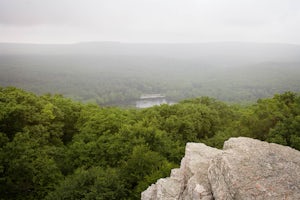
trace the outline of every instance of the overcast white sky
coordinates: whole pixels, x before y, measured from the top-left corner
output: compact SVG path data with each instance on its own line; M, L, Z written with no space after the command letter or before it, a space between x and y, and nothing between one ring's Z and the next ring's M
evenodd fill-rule
M270 42L300 44L300 0L0 0L0 42L58 43L68 43L88 41L110 41L133 42L204 42L227 41L258 42Z

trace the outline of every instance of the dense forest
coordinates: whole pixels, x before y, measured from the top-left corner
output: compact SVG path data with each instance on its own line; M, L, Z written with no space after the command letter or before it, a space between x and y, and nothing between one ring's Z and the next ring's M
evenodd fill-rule
M78 101L87 102L94 102L103 106L110 105L127 107L134 106L137 99L143 94L159 93L165 95L169 101L175 102L200 96L209 96L227 102L251 103L260 98L270 97L274 94L289 91L300 92L300 56L300 45L274 44L239 43L211 43L189 44L147 44L91 42L66 45L44 45L0 43L0 86L15 86L39 94L50 93L59 93Z
M159 178L169 175L170 169L178 166L183 155L186 142L201 142L214 147L220 148L228 137L245 136L282 144L300 150L300 96L292 92L276 94L271 98L260 99L250 105L242 105L228 104L209 97L202 97L184 100L174 105L164 105L143 109L108 107L103 107L93 103L81 103L62 96L49 94L39 95L12 87L1 87L0 95L0 199L103 199L140 199L140 193Z

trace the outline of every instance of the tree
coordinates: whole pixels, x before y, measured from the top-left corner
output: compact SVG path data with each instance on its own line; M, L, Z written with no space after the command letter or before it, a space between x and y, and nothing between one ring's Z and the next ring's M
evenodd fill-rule
M111 200L124 199L125 193L124 182L120 179L118 170L108 168L105 170L99 167L93 167L88 169L78 168L75 173L69 176L58 185L55 190L47 195L45 199L48 200L72 199L95 200L93 199L102 200Z
M3 180L5 180L1 186L1 194L7 199L41 199L46 195L48 191L53 189L56 184L62 179L62 175L55 162L54 158L50 156L53 149L51 147L41 146L37 140L31 138L29 132L16 134L12 142L6 144L3 149L3 153L5 154L5 158L3 159L4 167Z

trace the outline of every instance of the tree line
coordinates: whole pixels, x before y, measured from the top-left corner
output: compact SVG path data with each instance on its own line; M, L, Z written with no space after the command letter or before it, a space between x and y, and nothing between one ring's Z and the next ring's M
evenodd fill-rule
M71 100L60 95L45 94L40 96L14 87L0 87L0 199L130 199L140 199L140 193L158 179L169 175L171 169L179 166L187 142L202 142L210 146L221 148L224 141L231 137L244 136L281 144L300 150L300 96L292 92L287 92L280 94L275 94L272 98L260 99L255 103L247 106L228 104L209 97L202 97L185 100L173 105L164 105L143 109L128 109L116 107L101 107L96 104L85 104Z

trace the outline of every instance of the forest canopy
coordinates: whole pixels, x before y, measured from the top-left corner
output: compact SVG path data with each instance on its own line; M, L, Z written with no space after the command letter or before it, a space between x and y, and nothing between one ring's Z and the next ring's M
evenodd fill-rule
M76 100L84 102L94 102L103 106L111 105L124 107L135 106L135 101L143 94L150 94L159 93L165 95L169 101L176 102L189 98L195 98L199 96L209 96L227 102L252 103L261 98L272 97L273 94L288 91L300 92L300 45L244 43L234 42L199 43L193 44L178 43L170 44L158 43L153 44L106 42L92 42L63 45L28 44L0 43L0 86L15 86L39 94L43 94L47 92L58 93Z
M276 94L271 98L260 99L255 103L245 106L228 104L209 97L202 97L184 100L174 105L166 104L145 109L128 109L116 107L102 107L94 103L85 104L66 98L61 95L39 95L12 87L0 87L0 187L1 199L120 199L140 199L140 193L159 178L168 176L171 169L179 166L186 142L201 142L214 147L221 148L224 141L230 137L245 136L290 146L300 151L300 96L292 92Z

